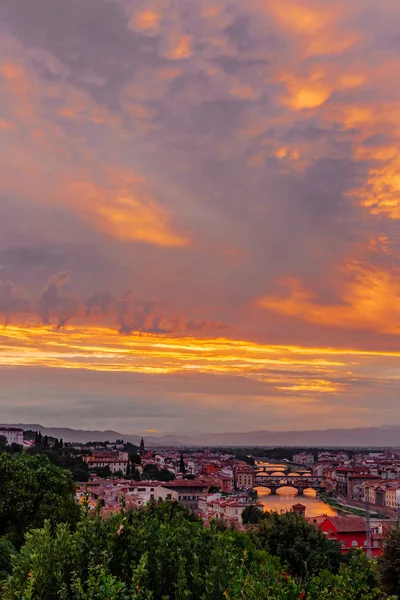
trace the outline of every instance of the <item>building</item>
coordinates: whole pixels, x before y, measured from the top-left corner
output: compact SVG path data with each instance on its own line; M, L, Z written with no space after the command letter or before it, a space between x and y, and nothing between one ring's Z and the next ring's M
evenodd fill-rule
M221 491L229 494L233 493L234 481L233 475L222 474L218 474L216 479L215 480L216 485L220 486Z
M132 495L136 496L140 499L138 505L145 504L151 501L178 501L179 495L176 491L165 488L161 483L152 481L153 482L136 482L122 487L122 491L128 499Z
M392 508L398 510L400 507L400 481L391 481L386 484L385 489L385 507Z
M364 499L371 504L376 506L389 508L395 510L400 509L400 480L382 480L378 478L374 480L370 479L364 484Z
M348 496L349 490L349 476L352 475L370 474L369 468L359 467L340 466L336 468L335 474L336 484L336 489L337 493L343 496Z
M243 526L242 516L245 509L250 506L254 506L262 509L262 505L249 499L246 494L241 494L234 496L225 497L218 493L209 495L201 496L199 499L198 514L206 521L207 521L213 518L222 520L226 523L232 525L239 526Z
M350 473L347 478L347 482L348 496L353 499L359 501L364 501L365 497L365 486L368 481L379 480L379 477L373 475L365 474L360 474Z
M304 517L305 517L306 510L306 506L300 503L297 503L292 506L292 511Z
M105 516L121 509L123 503L127 508L145 506L148 502L157 501L178 501L178 493L165 488L158 482L150 481L142 483L111 480L97 479L79 487L76 492L77 500L81 503L85 501L89 501L89 507L95 508L100 501L103 508L103 515Z
M294 454L293 457L293 461L295 464L302 465L308 467L312 467L314 463L314 455L312 454L306 453L302 453Z
M7 438L7 444L10 445L14 443L19 445L23 445L24 441L24 433L23 429L4 426L0 426L0 436Z
M254 485L254 472L252 467L248 465L244 462L241 462L236 465L234 472L234 480L236 489L241 490L249 490L253 489Z
M366 552L367 551L366 526L365 518L354 516L334 516L336 517L327 516L319 526L329 539L338 541L341 547L341 550L344 554L353 549L360 548ZM372 555L377 556L381 555L383 551L383 543L382 536L377 531L371 530L371 551Z
M198 510L199 501L199 497L207 493L210 486L209 481L197 480L187 480L181 479L168 482L162 484L163 487L178 493L178 501L180 502L189 509L194 510Z
M109 467L111 474L121 473L122 475L126 475L128 466L128 460L122 459L118 457L87 456L85 460L89 467L89 469L102 468Z

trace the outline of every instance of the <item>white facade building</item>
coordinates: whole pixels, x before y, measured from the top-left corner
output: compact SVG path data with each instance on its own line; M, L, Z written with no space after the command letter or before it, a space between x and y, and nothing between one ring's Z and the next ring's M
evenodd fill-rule
M0 436L4 436L7 440L8 445L15 443L23 446L24 440L23 436L24 432L23 429L10 427L0 426Z

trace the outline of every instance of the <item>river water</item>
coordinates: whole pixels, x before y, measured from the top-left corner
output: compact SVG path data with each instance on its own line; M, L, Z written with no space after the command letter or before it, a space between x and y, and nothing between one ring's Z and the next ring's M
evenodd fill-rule
M297 503L303 504L306 508L306 517L311 517L321 515L337 515L336 511L329 505L324 502L319 498L314 490L310 489L306 490L302 496L298 496L296 489L289 487L283 487L278 490L276 495L271 495L269 488L257 487L258 496L258 500L264 507L264 511L276 511L278 512L291 510L293 505ZM257 466L265 467L272 473L277 474L282 472L289 465L270 463L257 460L256 462ZM297 472L307 471L305 468Z
M321 515L336 515L337 513L332 507L316 497L316 492L313 490L306 490L303 496L298 496L296 490L292 488L280 488L276 495L271 495L269 489L260 487L256 488L258 492L258 500L264 507L264 511L276 511L278 512L291 510L292 506L297 503L303 504L306 508L306 517L311 517Z

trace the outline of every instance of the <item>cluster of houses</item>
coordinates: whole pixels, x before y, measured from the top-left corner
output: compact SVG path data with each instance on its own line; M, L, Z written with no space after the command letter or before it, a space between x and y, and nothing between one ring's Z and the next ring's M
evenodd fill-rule
M88 483L79 485L76 492L78 501L88 502L91 507L101 505L104 516L120 509L122 501L127 507L141 507L151 501L166 500L179 502L202 517L206 523L213 519L220 519L238 528L243 527L242 514L248 506L261 507L249 492L253 491L255 470L245 462L236 460L233 455L208 449L182 452L174 449L147 452L142 439L139 461L132 462L132 457L125 451L123 443L119 444L85 446L82 456L92 474ZM344 452L321 452L317 455L305 452L293 455L293 463L309 468L313 475L324 478L326 490L343 499L351 505L363 507L367 501L372 511L377 509L391 519L396 518L400 507L400 449L379 453L361 453L350 456ZM368 533L365 518L353 516L333 516L322 515L307 519L320 528L329 539L335 539L340 543L343 553L355 548L367 550L376 556L382 553L384 533L393 521L374 522ZM9 444L24 444L22 428L0 427L0 436L4 436ZM171 473L171 481L143 480L142 475L147 466ZM98 469L108 469L111 477L102 479L95 474ZM292 510L305 515L305 506L296 503ZM136 478L127 477L135 472Z
M193 480L179 479L168 482L150 481L143 481L139 482L120 479L112 479L92 478L89 482L78 487L76 493L78 501L82 503L87 502L91 508L95 508L100 503L104 517L121 509L122 504L127 507L141 507L152 501L177 501L200 516L207 522L214 518L219 518L228 524L233 525L239 528L242 526L242 516L244 509L248 506L261 506L244 492L222 493L210 493L210 479L197 479Z
M216 452L210 450L187 452L182 453L176 450L145 451L144 444L140 451L140 464L132 463L127 452L115 446L110 448L88 447L84 449L90 451L90 455L82 455L83 460L88 464L90 470L102 469L108 467L111 474L126 477L129 472L135 471L141 476L145 467L153 467L168 471L178 480L185 477L205 479L209 482L209 486L217 486L221 492L230 494L234 489L243 490L252 490L254 483L254 469L245 462L235 460L233 455Z
M132 464L129 455L121 448L116 447L102 448L96 447L88 448L92 454L83 457L91 470L109 468L112 478L100 478L93 473L88 483L80 485L77 491L77 497L80 502L87 502L93 507L101 503L103 515L121 509L121 502L130 507L140 507L151 501L166 500L177 501L203 518L206 522L213 518L219 518L236 527L242 527L242 513L247 506L259 506L249 494L254 484L254 469L245 462L239 461L232 455L209 450L186 452L182 453L176 450L146 451L143 442L140 449L140 464ZM169 481L134 480L126 475L134 469L140 476L147 467L155 467L169 471L174 478Z
M328 539L337 541L340 545L342 553L346 553L351 550L360 549L367 553L368 552L373 556L380 556L383 552L383 548L384 536L387 529L392 526L392 522L387 521L375 522L370 527L370 532L367 531L367 526L366 519L360 516L332 516L323 515L315 517L311 517L307 520L321 529Z
M348 501L351 505L360 506L368 502L372 510L379 509L378 511L393 517L400 508L400 453L396 450L387 452L363 454L356 454L351 458L345 453L335 454L326 452L318 455L318 459L313 465L313 472L324 477L327 490Z

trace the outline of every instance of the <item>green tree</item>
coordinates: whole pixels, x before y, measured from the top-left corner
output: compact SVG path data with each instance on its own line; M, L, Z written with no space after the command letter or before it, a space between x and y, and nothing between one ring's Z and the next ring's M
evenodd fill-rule
M251 524L256 524L260 522L264 515L263 511L258 508L258 507L254 505L250 505L245 508L242 514L242 521L244 525Z
M168 482L166 481L171 481L175 478L174 474L167 469L164 468L160 469L155 465L145 465L142 475L142 479L147 480L154 480Z
M389 529L385 536L384 552L378 563L380 576L384 590L389 593L400 595L400 521L397 521L393 527Z
M378 588L378 583L375 563L367 558L365 554L361 550L357 550L352 554L348 565L342 564L337 575L333 574L325 570L311 580L307 587L307 600L380 600L388 597ZM398 597L390 597L394 600Z
M5 449L8 445L8 441L6 437L2 435L0 435L0 450L1 450Z
M16 551L13 545L8 539L4 538L0 538L0 581L4 579L11 573L12 569L12 558L16 555Z
M374 563L361 553L354 554L348 565L342 564L337 574L322 571L305 582L287 574L278 560L264 551L257 550L251 536L237 531L219 527L213 522L206 528L194 515L177 503L171 502L152 503L144 509L119 512L104 520L99 509L92 514L86 508L74 530L66 524L51 525L47 522L43 528L28 533L25 544L13 561L13 571L2 591L2 600L199 600L301 600L383 600L384 596L376 586Z
M340 564L343 560L339 544L326 538L320 529L309 523L304 517L293 512L288 512L280 514L276 512L267 512L251 532L253 538L257 546L273 555L278 556L293 576L305 579L311 575L324 569L337 572Z
M183 455L181 452L180 457L180 465L179 469L180 473L185 474L186 472L186 468Z
M136 598L158 600L170 599L179 600L222 600L238 588L238 575L244 562L248 577L254 578L262 561L268 565L266 572L271 586L276 586L275 579L287 587L285 578L280 576L279 563L264 553L257 552L249 537L237 532L220 531L212 524L208 528L177 503L157 503L144 509L114 514L108 519L103 519L98 511L94 516L85 513L74 531L62 523L54 528L48 523L44 528L29 533L24 546L14 563L14 570L3 594L4 600L13 598L57 600L129 600ZM288 600L297 600L300 588L296 586L296 594L287 595ZM278 596L269 595L265 598L274 598Z
M108 478L112 476L112 473L109 466L107 465L104 467L92 467L90 470L99 477L104 478Z
M129 459L132 464L134 465L136 464L141 465L141 457L140 455L136 453L133 453L129 455Z
M16 546L22 543L25 534L31 527L41 527L47 518L54 522L64 522L75 523L79 515L79 508L75 501L74 487L70 473L56 467L45 456L31 456L23 453L15 454L2 453L0 457L0 536L8 535Z

